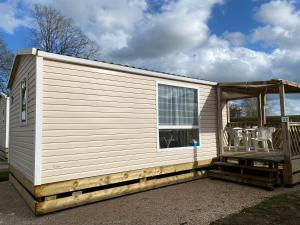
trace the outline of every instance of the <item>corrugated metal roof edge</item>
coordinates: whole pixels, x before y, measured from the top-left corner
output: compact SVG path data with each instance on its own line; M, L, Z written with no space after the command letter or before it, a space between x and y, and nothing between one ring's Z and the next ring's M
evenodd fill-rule
M181 75L162 72L150 70L142 68L138 68L126 65L117 64L109 62L94 60L86 59L70 56L51 53L39 50L34 48L26 49L19 50L16 54L11 72L9 78L8 87L10 87L14 77L14 73L17 67L18 59L21 55L34 55L43 57L49 59L77 64L90 66L108 69L119 71L127 72L135 74L142 75L157 77L181 81L196 83L207 85L215 86L219 83L216 82L199 79Z

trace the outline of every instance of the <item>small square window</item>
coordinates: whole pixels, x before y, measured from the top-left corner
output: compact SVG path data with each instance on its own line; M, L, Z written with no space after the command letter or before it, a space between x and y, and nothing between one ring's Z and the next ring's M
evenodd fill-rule
M28 90L27 85L27 78L24 78L21 82L21 121L22 123L26 123L27 119L27 110L28 96L27 91L28 93L27 88Z
M3 108L2 115L2 121L4 125L5 122L5 110Z

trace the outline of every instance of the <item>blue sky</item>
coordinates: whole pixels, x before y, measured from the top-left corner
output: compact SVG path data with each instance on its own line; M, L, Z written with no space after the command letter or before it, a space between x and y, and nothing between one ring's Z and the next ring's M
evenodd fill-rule
M245 34L250 34L251 30L257 27L259 23L253 19L254 14L255 10L263 3L268 1L254 1L248 0L244 1L236 0L227 0L223 4L214 6L212 10L212 17L209 22L209 25L215 34L222 35L226 31L233 32L237 31L241 32Z
M207 0L203 1L195 0L89 0L0 0L0 31L12 51L22 48L35 47L31 45L31 34L30 29L34 29L34 24L30 11L34 3L47 4L61 11L64 16L72 18L74 22L87 36L95 41L100 47L99 59L123 64L210 80L219 81L234 81L263 80L275 78L287 79L300 82L299 70L300 72L300 0ZM300 112L300 107L296 98L289 98L288 104L291 113Z
M269 2L266 0L253 1L251 0L227 0L224 4L215 6L212 11L212 17L209 21L209 25L213 33L214 33L220 36L226 31L230 32L234 32L238 31L246 35L250 35L252 30L259 26L261 24L253 18L256 10L264 3ZM246 46L251 49L265 51L269 52L271 50L268 48L262 48L261 43L247 43Z

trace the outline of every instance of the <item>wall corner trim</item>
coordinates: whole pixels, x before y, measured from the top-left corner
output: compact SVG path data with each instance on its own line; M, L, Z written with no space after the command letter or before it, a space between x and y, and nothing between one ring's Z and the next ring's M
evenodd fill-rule
M35 118L35 158L34 163L35 161L34 170L34 185L40 185L41 183L41 161L42 141L42 129L43 121L42 123L43 115L42 117L43 107L43 57L37 56L36 57L36 97Z
M10 97L7 97L6 100L6 125L5 123L6 127L6 132L5 147L6 148L8 149L9 147L9 136L10 120Z

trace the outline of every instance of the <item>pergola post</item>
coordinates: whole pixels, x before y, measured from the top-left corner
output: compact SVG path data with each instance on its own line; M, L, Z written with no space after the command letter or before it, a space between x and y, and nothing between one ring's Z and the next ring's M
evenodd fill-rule
M258 119L258 126L261 127L263 126L262 111L262 96L260 93L257 98L257 103Z
M263 126L265 126L267 122L266 119L266 105L267 101L266 98L266 94L262 94L261 96L261 100L262 114L261 112L262 122Z
M223 110L222 103L222 91L220 86L218 86L217 89L217 122L218 120L217 126L218 144L219 147L218 156L222 156L223 152L224 152L223 139L223 118L222 114Z
M291 158L290 140L289 127L289 122L287 121L282 120L281 122L282 128L282 139L283 143L282 144L284 155L284 168L283 172L284 184L287 185L292 185L292 177ZM279 86L280 102L281 118L286 117L285 98L285 89L284 84L280 84Z
M231 119L230 110L230 105L228 100L227 99L226 104L227 118L227 124L230 123L230 117Z
M285 89L283 84L280 84L279 86L280 102L280 107L281 117L285 117L286 115L285 100Z

